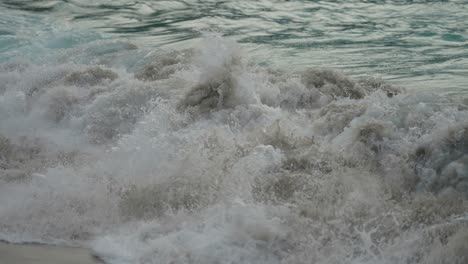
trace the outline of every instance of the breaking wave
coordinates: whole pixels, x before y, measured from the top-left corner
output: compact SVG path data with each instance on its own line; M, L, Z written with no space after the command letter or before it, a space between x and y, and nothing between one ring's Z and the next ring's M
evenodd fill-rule
M96 255L109 263L455 263L467 263L468 256L468 111L465 105L453 99L422 91L401 88L377 78L356 79L334 70L314 67L300 70L293 70L259 66L250 60L238 44L216 35L208 35L198 49L158 52L141 49L130 43L101 40L59 53L51 63L40 63L23 60L10 60L0 65L0 239L7 241L91 245Z

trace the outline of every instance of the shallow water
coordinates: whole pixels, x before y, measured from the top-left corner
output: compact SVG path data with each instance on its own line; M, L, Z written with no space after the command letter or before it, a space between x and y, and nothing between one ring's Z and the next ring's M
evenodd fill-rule
M250 1L2 1L0 7L0 240L90 246L99 257L110 263L464 263L468 260L468 112L466 103L467 45L467 8L463 1L425 2L390 2Z

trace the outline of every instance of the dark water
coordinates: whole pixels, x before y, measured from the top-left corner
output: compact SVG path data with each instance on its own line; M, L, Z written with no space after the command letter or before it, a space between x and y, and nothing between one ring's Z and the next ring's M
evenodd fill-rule
M466 264L468 260L468 113L466 84L468 79L468 4L463 1L0 1L0 240L19 243L33 242L91 247L97 256L109 263L284 264L394 264Z

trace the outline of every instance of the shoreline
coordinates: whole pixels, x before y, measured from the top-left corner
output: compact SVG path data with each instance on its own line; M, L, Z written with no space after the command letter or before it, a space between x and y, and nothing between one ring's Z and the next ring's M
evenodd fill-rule
M61 246L37 244L11 244L0 240L0 264L75 264L103 264L104 262L98 258L92 255L91 251L89 249L77 247Z

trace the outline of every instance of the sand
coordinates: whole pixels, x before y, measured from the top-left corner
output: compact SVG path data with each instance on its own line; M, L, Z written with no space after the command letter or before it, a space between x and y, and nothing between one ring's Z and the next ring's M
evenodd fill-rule
M89 250L81 248L39 245L33 244L24 245L10 244L0 242L0 264L100 264L104 263L91 255Z

